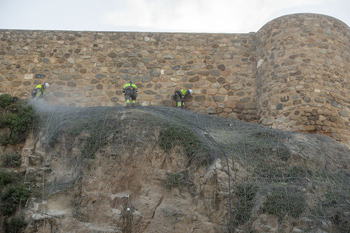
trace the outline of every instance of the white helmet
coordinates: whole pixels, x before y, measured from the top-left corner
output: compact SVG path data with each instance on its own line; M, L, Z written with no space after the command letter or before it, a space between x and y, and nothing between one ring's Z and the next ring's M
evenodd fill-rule
M46 83L44 84L46 89L47 88L49 87L49 83Z
M188 91L190 94L191 96L193 92L192 89L189 89Z

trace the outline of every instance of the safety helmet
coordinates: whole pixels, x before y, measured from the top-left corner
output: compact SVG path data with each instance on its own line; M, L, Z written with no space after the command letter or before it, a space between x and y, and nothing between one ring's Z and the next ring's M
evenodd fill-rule
M192 89L189 89L188 91L191 96L193 92Z
M45 83L44 85L46 89L47 88L49 87L49 83Z

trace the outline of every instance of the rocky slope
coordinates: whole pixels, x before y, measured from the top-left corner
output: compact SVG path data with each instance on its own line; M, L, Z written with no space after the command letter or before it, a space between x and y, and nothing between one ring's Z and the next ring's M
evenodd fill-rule
M343 145L325 136L278 131L257 125L170 108L152 107L139 107L132 109L109 107L87 108L62 108L50 106L34 105L41 119L40 127L27 138L21 150L22 164L26 177L33 177L25 181L32 191L23 211L27 225L24 232L202 232L348 232L350 228L350 183L349 178L350 151ZM1 152L9 149L3 146Z

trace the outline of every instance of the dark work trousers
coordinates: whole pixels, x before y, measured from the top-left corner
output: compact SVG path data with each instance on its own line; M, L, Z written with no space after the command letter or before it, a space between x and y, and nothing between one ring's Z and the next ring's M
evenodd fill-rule
M135 89L127 88L126 87L125 92L126 106L130 106L130 98L131 100L131 104L133 107L136 102L137 93Z
M180 91L176 91L174 94L174 100L175 98L177 108L182 108L184 105L184 98Z

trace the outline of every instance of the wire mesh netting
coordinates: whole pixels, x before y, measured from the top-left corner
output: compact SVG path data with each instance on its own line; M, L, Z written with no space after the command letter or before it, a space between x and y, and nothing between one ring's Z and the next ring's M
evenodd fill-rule
M42 219L44 215L67 214L79 222L79 232L87 232L92 229L103 232L198 232L234 232L260 231L263 224L259 224L265 216L270 216L278 222L278 230L286 232L299 229L305 232L315 232L320 229L326 232L350 232L350 207L349 150L344 146L325 136L281 131L254 124L166 107L145 107L139 106L134 108L110 107L77 108L69 107L59 107L34 103L35 108L41 119L40 124L35 133L35 145L37 153L44 156L40 176L37 177L36 196L40 206L35 212L38 216L35 220ZM69 230L63 220L56 228Z

